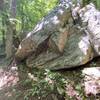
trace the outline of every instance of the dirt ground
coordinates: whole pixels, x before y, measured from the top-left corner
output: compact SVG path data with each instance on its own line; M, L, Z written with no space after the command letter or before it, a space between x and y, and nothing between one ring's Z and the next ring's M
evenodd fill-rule
M4 62L6 61L4 59L0 59L0 100L24 100L23 97L24 94L26 89L22 84L21 82L25 80L26 78L26 76L24 72L20 72L20 76L19 74L17 66L15 65L11 67L9 65L10 69L6 68L8 67Z

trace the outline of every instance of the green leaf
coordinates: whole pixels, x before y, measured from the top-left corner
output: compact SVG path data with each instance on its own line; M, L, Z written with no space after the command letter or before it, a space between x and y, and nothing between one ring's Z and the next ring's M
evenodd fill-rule
M60 87L57 87L57 90L59 94L63 94L64 93L64 89Z

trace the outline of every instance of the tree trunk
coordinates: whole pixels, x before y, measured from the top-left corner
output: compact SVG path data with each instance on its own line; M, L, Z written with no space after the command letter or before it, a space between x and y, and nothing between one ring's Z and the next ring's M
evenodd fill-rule
M13 55L14 50L12 49L14 49L13 46L13 35L16 34L16 28L15 24L13 24L11 23L8 17L8 20L6 24L7 26L6 39L6 57L9 58ZM11 13L10 14L10 18L13 18L11 19L15 18L16 16L16 0L11 0L11 5L10 9ZM13 22L14 23L14 21L12 19Z
M3 45L2 43L3 47L3 48L5 52L5 31L3 27L5 27L5 18L4 14L5 10L4 5L4 0L0 0L0 10L2 18L2 39Z
M13 52L13 47L12 49L13 45L13 34L11 26L12 25L8 22L10 24L7 24L7 28L6 37L6 57L7 59L11 57Z

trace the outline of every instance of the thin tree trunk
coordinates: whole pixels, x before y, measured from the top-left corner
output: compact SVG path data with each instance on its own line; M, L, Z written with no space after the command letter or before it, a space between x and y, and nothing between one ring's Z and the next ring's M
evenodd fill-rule
M10 24L7 24L7 28L6 37L6 58L10 58L12 56L13 48L12 49L13 41L12 43L13 39L13 33L11 28L11 24L8 22Z
M2 18L2 27L4 27L5 27L5 22L4 11L5 13L4 4L4 0L0 0L0 10ZM2 44L5 49L5 32L4 28L2 30L2 40L3 44Z
M6 40L6 57L9 58L13 55L13 35L16 34L16 28L15 24L12 24L9 20L9 18L7 22L6 25L7 23L7 27ZM10 4L11 2L10 12L11 10L10 16L11 18L15 18L16 16L16 0L11 0ZM12 21L13 21L13 20L12 19Z

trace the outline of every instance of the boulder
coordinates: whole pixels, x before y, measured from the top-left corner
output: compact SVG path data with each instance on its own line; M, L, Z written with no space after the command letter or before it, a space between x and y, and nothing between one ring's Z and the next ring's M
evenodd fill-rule
M20 60L27 58L26 61L27 66L31 67L42 68L48 68L52 70L57 70L67 68L72 68L77 67L81 65L85 64L97 56L99 56L100 54L100 13L95 7L93 4L90 4L83 8L79 8L74 10L71 12L69 4L63 5L65 4L59 4L56 8L47 15L43 20L39 22L33 31L29 33L28 34L25 39L23 39L20 45L16 54L16 58ZM72 16L72 12L75 11L74 17ZM73 23L73 19L76 20L76 23Z
M83 24L83 28L85 28L86 32L89 37L89 39L91 43L92 47L93 46L95 53L96 51L97 56L100 55L100 11L96 9L95 5L91 3L89 5L85 5L87 6L85 7L81 9L80 8L79 14Z
M61 31L62 32L64 30L65 26L68 21L68 19L71 17L70 6L71 5L67 4L65 5L63 2L62 4L60 4L55 8L46 16L39 22L33 30L34 31L29 32L26 37L27 38L24 38L20 44L18 49L15 55L16 59L21 61L22 60L28 57L28 55L30 55L36 51L39 45L47 39L49 35L52 35L56 33Z
M67 68L77 67L77 66L85 64L89 61L92 60L95 55L94 56L94 52L91 45L89 41L89 38L86 33L84 33L76 28L77 27L72 27L69 32L70 36L69 36L65 46L64 51L62 55L60 55L52 51L51 48L48 48L47 52L42 53L37 57L34 59L33 60L34 56L33 55L30 57L28 57L27 62L26 60L28 66L31 67L44 68L48 68L54 70L62 69Z

